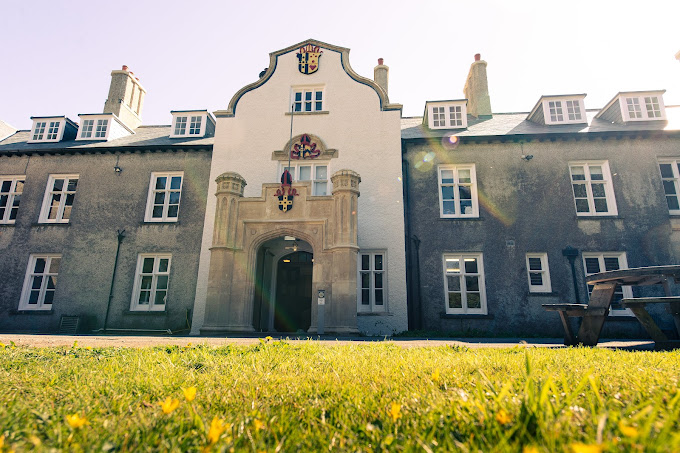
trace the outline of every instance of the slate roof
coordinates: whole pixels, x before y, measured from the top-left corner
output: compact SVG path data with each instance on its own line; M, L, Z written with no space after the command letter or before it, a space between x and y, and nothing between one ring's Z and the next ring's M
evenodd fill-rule
M587 110L588 124L541 125L527 120L528 112L518 113L498 113L487 119L479 119L468 115L468 129L440 129L432 130L422 124L424 117L406 117L401 120L401 135L404 140L413 139L436 138L452 133L460 137L488 137L533 135L556 134L560 135L573 133L577 134L618 132L657 131L676 132L680 133L680 106L666 106L667 121L632 122L628 124L618 124L594 118L599 110Z
M132 148L166 148L207 147L212 148L214 137L189 138L170 138L171 126L167 125L159 126L140 126L135 130L135 134L108 141L67 140L59 142L33 143L26 143L30 138L30 130L21 130L4 140L0 141L0 154L5 154L29 152L47 152L55 150L68 150L76 152L86 152L98 149L105 149L110 150Z

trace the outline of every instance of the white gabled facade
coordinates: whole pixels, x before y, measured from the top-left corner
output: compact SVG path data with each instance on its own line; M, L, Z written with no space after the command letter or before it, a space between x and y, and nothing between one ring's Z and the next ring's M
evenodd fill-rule
M381 311L369 314L361 313L357 318L359 332L382 335L405 331L407 327L406 284L400 122L402 105L390 104L384 90L373 81L359 76L351 69L348 58L350 50L311 40L270 54L270 67L258 81L245 87L233 96L227 110L215 112L216 128L195 306L192 333L197 335L204 323L205 308L216 205L216 178L226 172L236 172L246 180L244 197L261 197L263 184L279 182L281 177L282 155L291 136L291 107L296 101L296 93L302 93L303 106L293 116L292 137L306 133L321 139L327 152L324 160L307 160L312 164L323 162L328 164L329 194L331 189L330 176L338 170L349 169L359 174L361 178L358 206L358 236L359 252L384 252L386 263L385 306ZM316 72L306 75L299 70L297 55L302 47L309 44L319 47L322 52ZM304 104L306 91L311 93L311 102L322 102L306 110Z

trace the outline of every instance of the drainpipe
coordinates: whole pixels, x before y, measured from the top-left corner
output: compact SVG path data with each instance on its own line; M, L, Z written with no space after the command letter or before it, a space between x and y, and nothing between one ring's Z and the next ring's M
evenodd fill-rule
M114 262L114 266L110 288L107 307L106 312L104 323L102 331L106 331L108 320L111 303L113 296L113 292L119 254L121 244L125 235L125 229L121 230L117 230L117 247L116 254Z
M562 250L562 254L569 260L571 269L573 285L576 299L576 303L580 304L580 294L576 277L575 264L575 260L578 256L579 252L575 247L568 246Z

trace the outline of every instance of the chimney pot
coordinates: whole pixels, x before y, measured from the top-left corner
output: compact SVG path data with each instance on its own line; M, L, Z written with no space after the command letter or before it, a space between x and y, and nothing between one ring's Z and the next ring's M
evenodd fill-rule
M478 53L474 55L474 60L476 61L480 61L481 59L481 54Z
M384 63L384 59L382 58L378 58L378 63L379 65L383 65Z
M122 65L122 70L128 71L126 70L128 70L128 66L126 65Z

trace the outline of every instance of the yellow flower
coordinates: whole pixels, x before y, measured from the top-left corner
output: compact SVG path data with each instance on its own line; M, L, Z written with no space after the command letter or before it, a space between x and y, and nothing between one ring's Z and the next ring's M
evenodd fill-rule
M619 429L624 436L629 437L637 437L639 433L638 432L636 428L629 426L625 425L621 420L618 424Z
M86 346L85 349L87 350L91 350L94 349L90 346Z
M598 445L589 445L581 443L572 443L571 448L573 453L602 453L602 447Z
M0 437L0 452L1 450L4 446L4 442L5 436L3 435L1 436ZM3 346L4 348L4 345Z
M253 424L256 430L260 430L264 428L265 424L260 420L256 418L256 419L253 420Z
M77 414L71 414L73 415L68 415L66 416L66 420L70 427L76 429L81 427L88 423L87 419L85 417L81 417Z
M0 342L0 348L4 348L7 346L5 344Z
M273 340L273 337L269 336L267 336L266 338L265 336L265 340L269 341Z
M173 399L169 397L164 401L159 402L159 405L161 405L162 409L165 414L169 414L175 410L179 405L179 400L177 399Z
M189 403L195 399L197 389L195 388L197 387L190 387L182 390L186 399Z
M208 440L211 445L216 443L219 439L221 435L228 427L224 424L224 419L219 419L216 417L214 417L211 424L208 434Z
M391 405L390 409L388 412L389 415L393 420L395 422L400 418L402 417L401 410L401 405L393 402Z
M509 424L512 420L512 419L508 413L505 410L501 409L496 415L496 420L502 425Z
M539 451L537 447L533 446L525 446L522 451L524 453L539 453Z
M438 382L440 378L440 373L438 369L433 372L431 377L434 382Z

